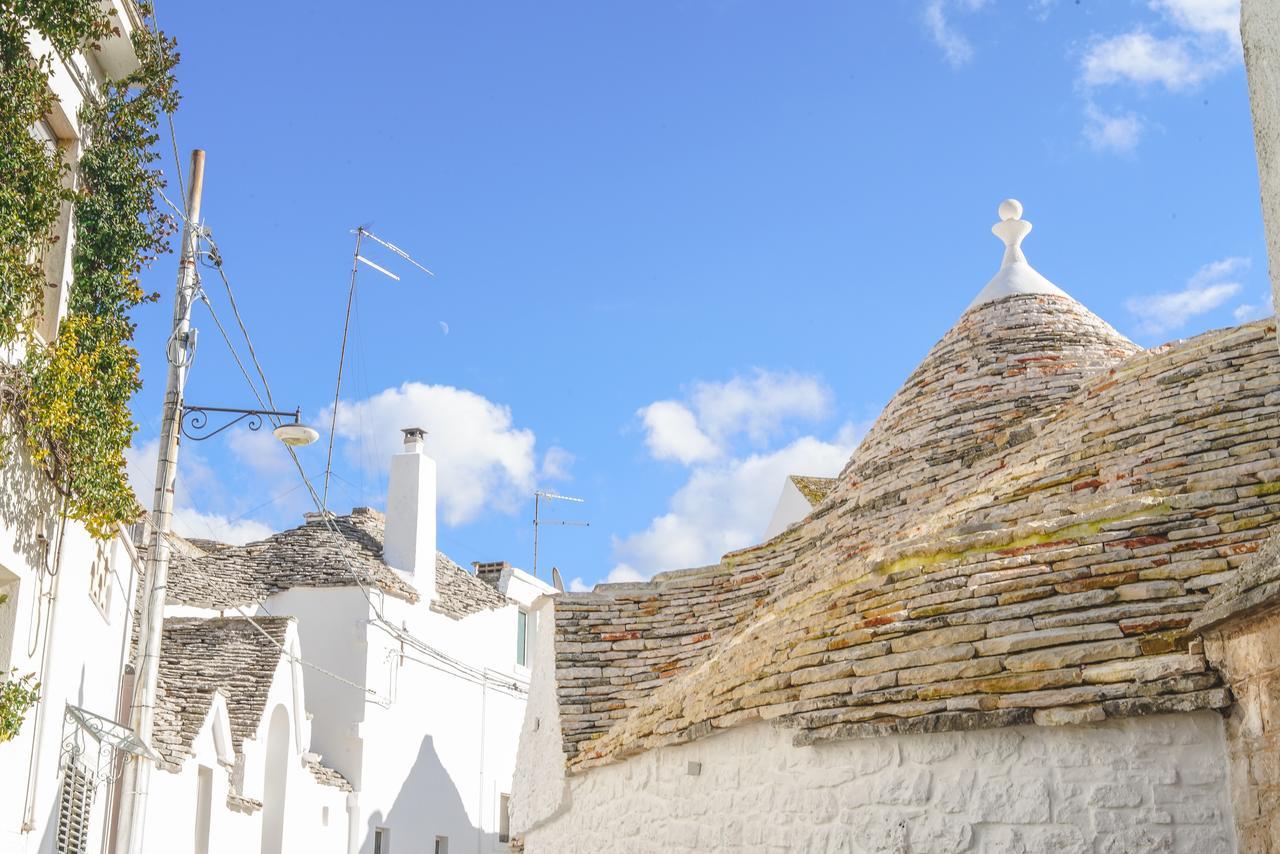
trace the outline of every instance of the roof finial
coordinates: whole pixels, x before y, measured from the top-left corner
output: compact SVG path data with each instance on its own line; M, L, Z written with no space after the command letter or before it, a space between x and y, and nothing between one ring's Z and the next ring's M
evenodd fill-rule
M1021 248L1022 241L1032 229L1032 223L1021 219L1024 207L1017 199L1006 199L1000 203L998 211L1001 221L992 227L992 232L1005 243L1006 249L1001 267L1017 262L1026 262L1026 258Z
M970 309L1011 296L1021 294L1049 294L1066 297L1066 294L1038 273L1027 261L1021 247L1022 240L1032 231L1032 223L1022 219L1023 207L1017 199L1004 199L997 208L1001 221L991 227L992 232L1005 243L1005 250L1000 269L970 305Z

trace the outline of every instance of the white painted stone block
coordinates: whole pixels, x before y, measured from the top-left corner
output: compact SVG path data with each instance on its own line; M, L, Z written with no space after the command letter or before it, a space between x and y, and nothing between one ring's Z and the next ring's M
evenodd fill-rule
M618 852L843 852L1039 854L1236 851L1226 780L1204 769L1226 767L1222 719L1212 711L1111 721L1085 726L1028 727L861 739L807 747L793 746L790 732L759 723L549 782L563 789L559 800L535 791L540 780L525 778L516 796L542 800L543 809L524 813L526 854ZM689 776L689 763L701 763L701 775Z

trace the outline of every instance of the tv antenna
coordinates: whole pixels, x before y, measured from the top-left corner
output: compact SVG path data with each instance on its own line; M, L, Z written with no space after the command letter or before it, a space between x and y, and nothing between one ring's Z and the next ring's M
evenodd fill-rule
M429 276L435 277L434 273L397 246L377 236L362 225L350 232L356 237L344 322L331 422L321 502L322 509L327 512L327 499L332 468L332 459L344 363L353 303L356 292L357 278L360 262L396 281L400 281L400 276L361 255L362 244L365 238L377 243Z
M572 520L544 519L540 518L540 505L542 501L550 502L556 500L567 501L577 503L585 503L584 499L562 495L551 491L537 490L535 494L535 510L533 522L534 530L534 541L532 574L537 578L537 570L539 543L539 528L544 525L552 525L582 527L587 527L590 523L586 521Z

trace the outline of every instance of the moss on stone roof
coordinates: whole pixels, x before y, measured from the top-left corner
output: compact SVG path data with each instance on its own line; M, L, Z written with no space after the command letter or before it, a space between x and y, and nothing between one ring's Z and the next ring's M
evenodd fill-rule
M811 506L815 506L823 500L834 488L837 483L835 478L816 477L793 475L790 479L808 502Z
M1280 366L1273 320L1222 330L1143 352L1070 298L1029 294L984 304L967 312L910 377L852 457L831 494L806 521L762 546L733 553L711 570L666 575L651 584L557 597L557 678L566 753L572 770L763 718L794 729L797 744L883 733L1074 721L1223 706L1231 699L1187 626L1214 592L1250 558L1280 515Z

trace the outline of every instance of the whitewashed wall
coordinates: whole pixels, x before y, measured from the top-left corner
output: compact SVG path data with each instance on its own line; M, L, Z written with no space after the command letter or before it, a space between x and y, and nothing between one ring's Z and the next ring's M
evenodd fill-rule
M566 788L564 758L555 673L554 622L554 600L548 596L536 602L531 615L542 630L537 632L532 650L534 672L520 738L513 788L512 815L513 830L518 833L553 818L569 805Z
M515 665L517 606L482 612L457 621L431 609L426 601L414 605L370 591L385 619L483 674L463 673L399 641L373 624L374 611L359 588L295 588L270 598L268 612L297 617L302 656L346 680L371 688L373 696L313 670L306 672L307 707L311 715L311 749L350 780L358 792L355 851L371 854L377 828L389 829L391 853L433 851L436 836L448 837L450 854L505 851L499 837L501 795L510 794L528 681L529 669ZM509 584L508 595L527 603L550 589L522 573ZM536 620L531 618L530 651L537 642Z
M339 854L347 850L348 826L347 792L318 782L303 762L311 740L310 725L303 710L305 703L304 678L301 667L282 655L275 672L260 725L253 737L243 741L243 765L236 767L237 758L230 750L230 733L225 702L217 696L192 745L192 754L177 773L155 770L147 812L145 835L146 850L171 854L191 854L263 851L263 817L274 807L267 784L272 719L279 708L287 721L282 851ZM201 767L211 771L210 821L207 837L198 823ZM264 803L263 809L245 810L229 809L227 799L233 776L238 778L241 796ZM286 638L286 648L299 652L295 630L291 628ZM201 836L208 840L206 849L201 850Z
M0 681L12 666L21 674L34 673L42 680L40 705L29 714L17 739L0 745L0 852L16 854L53 851L64 708L68 702L108 718L115 718L132 583L128 553L118 541L109 542L104 553L110 569L109 603L101 610L90 598L91 568L100 548L80 525L68 522L60 550L57 522L58 503L42 473L35 471L19 453L0 460L0 593L11 597L0 609ZM59 147L72 165L81 153L78 113L89 87L137 68L129 35L136 23L132 5L113 0L102 4L115 13L119 36L106 39L93 53L58 58L49 44L33 33L29 43L34 56L51 56L50 90L56 102L33 133ZM60 240L43 258L50 285L37 334L48 341L65 313L72 273L70 254L74 243L70 206L65 204L56 227ZM107 792L99 791L89 834L95 851L101 840ZM0 360L14 362L22 357L21 345L0 353ZM47 553L36 536L44 535L51 546Z
M1052 852L1058 854L1163 852L1210 854L1235 850L1226 778L1222 719L1211 711L1114 721L1090 727L1026 727L852 740L814 747L793 748L790 733L760 722L686 745L661 749L569 778L562 814L525 832L527 854L594 852L937 852Z
M16 491L5 496L0 518L0 584L11 599L0 610L9 626L0 633L0 656L21 674L34 673L42 682L40 704L29 713L17 738L0 745L0 850L6 854L53 852L65 707L69 703L112 720L117 714L119 676L125 661L131 587L134 581L128 549L117 539L100 546L76 523L68 523L59 561L57 554L58 530L40 510L41 504L32 494ZM107 560L110 587L106 609L100 610L90 595L92 565L99 559ZM91 828L91 842L99 844L108 794L104 787L97 795ZM3 470L6 488L37 483L14 476L29 469L15 457ZM22 514L11 515L9 502L33 502ZM48 556L33 536L45 533L51 545Z

